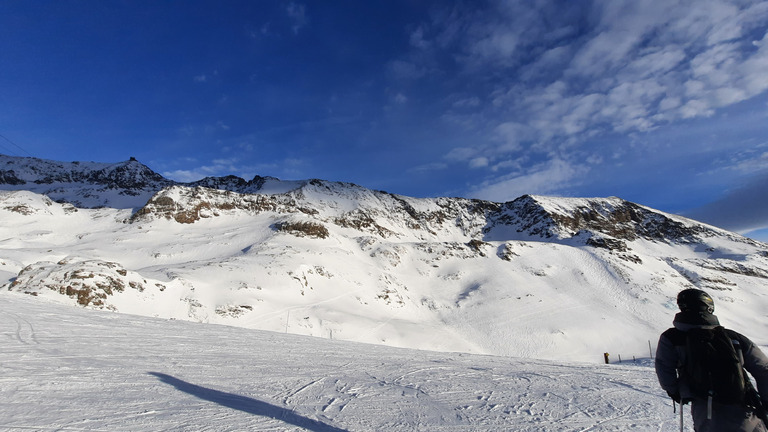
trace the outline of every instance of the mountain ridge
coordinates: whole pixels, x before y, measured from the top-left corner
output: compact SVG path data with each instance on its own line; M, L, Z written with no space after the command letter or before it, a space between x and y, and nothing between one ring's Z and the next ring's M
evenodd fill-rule
M116 208L135 208L143 206L147 199L164 188L175 185L190 187L205 187L244 193L254 193L260 190L266 182L277 179L270 177L256 176L249 181L233 175L218 177L206 177L194 182L177 182L166 178L132 157L126 161L114 163L86 162L61 162L31 157L15 157L0 154L0 183L6 190L29 190L49 196L56 201L67 202L82 208L90 208L112 206ZM115 194L127 197L122 201L111 199ZM88 192L79 194L76 190L84 190Z
M262 195L273 195L312 188L315 193L322 189L332 192L340 188L357 192L355 198L359 203L361 195L379 195L400 203L401 213L417 222L458 215L440 215L435 212L420 212L408 201L419 200L382 191L375 191L350 183L332 182L316 179L300 181L282 181L273 177L255 176L251 181L232 175L220 177L208 177L192 182L178 182L167 179L132 157L127 161L116 163L76 162L66 163L40 159L0 155L0 188L14 190L24 189L48 195L53 199L80 207L108 207L109 200L94 203L57 193L56 187L46 190L40 185L56 185L60 187L65 184L89 184L117 194L144 198L148 191L152 193L149 199L134 206L137 220L159 210L157 199L168 201L171 192L162 192L167 188L179 187L196 189L199 196L203 188L221 191L231 200L232 194L251 195L260 193L268 182L281 185ZM680 222L683 217L672 217L662 212L615 197L601 198L560 198L524 195L512 201L504 203L462 198L425 198L420 200L434 200L441 208L451 207L442 203L458 200L472 212L484 210L495 223L508 224L511 217L523 225L521 230L550 237L573 237L581 230L592 230L624 240L632 240L639 236L659 240L666 238L677 240L697 234L710 235L716 231L721 235L724 231L698 222L696 227ZM189 223L206 215L192 215L187 211L178 218ZM549 226L540 232L536 226L543 222ZM253 210L262 205L251 202L248 207ZM302 192L297 192L296 202L305 196ZM165 217L176 218L165 208ZM483 231L491 231L493 227L486 227ZM301 212L312 213L304 207Z
M765 327L758 317L745 316L736 305L768 306L763 293L768 277L768 245L713 227L617 198L563 198L525 195L505 204L465 198L415 198L369 189L355 184L320 180L287 181L257 176L251 182L231 176L181 184L164 180L133 159L121 164L70 163L57 173L55 163L42 170L37 159L0 159L0 212L5 222L0 228L0 272L6 289L56 301L98 309L424 349L552 358L565 352L574 360L593 358L607 349L640 350L667 325L677 290L688 287L706 288L716 298L721 315L742 326ZM598 342L583 339L596 328L605 329ZM145 198L142 204L110 207L110 203L136 203Z

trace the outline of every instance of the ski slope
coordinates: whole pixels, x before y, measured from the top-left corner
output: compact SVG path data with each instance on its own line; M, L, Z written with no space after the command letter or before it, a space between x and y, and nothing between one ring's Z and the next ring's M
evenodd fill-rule
M78 308L3 290L0 294L0 430L17 431L413 431L675 431L680 427L668 398L659 388L649 359L635 363L605 365L414 350L225 326L138 316Z

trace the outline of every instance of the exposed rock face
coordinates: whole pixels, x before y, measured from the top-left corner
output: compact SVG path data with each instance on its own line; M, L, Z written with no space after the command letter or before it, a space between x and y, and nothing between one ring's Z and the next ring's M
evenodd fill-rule
M581 231L601 234L615 239L632 241L638 238L660 241L694 241L697 236L714 235L716 231L701 224L685 223L681 217L673 218L660 212L617 198L597 198L593 199L553 198L536 197L527 195L514 200L509 207L514 208L515 218L520 223L522 231L548 238L555 237L563 238L576 236ZM602 244L594 244L599 247L607 247L603 239Z
M126 270L119 263L73 257L56 262L39 262L29 265L23 269L9 287L11 289L36 295L44 288L75 299L79 305L102 309L118 310L111 302L112 297L128 290L135 290L141 292L148 288L161 291L165 289L164 285L158 283L152 284L134 272Z
M265 183L269 180L278 180L271 177L266 177L256 176L252 179L248 181L233 175L229 175L222 177L208 177L194 182L183 184L190 187L200 187L223 190L241 193L255 193L261 190Z
M168 219L181 223L193 223L201 219L242 212L249 214L258 214L264 212L314 214L318 211L300 205L296 202L295 198L289 195L242 194L225 190L210 189L202 187L191 188L180 186L172 186L157 193L140 209L132 216L132 221L139 221L156 217Z
M0 184L6 184L15 186L18 185L22 185L26 183L25 181L21 179L17 176L15 171L11 169L12 170L0 170Z
M323 239L329 237L329 231L324 225L314 222L293 222L288 221L276 223L276 227L277 231L287 232L300 237L309 237Z

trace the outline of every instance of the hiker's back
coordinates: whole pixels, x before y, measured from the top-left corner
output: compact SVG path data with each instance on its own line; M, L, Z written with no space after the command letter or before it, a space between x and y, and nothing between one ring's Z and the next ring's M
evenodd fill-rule
M680 374L685 377L693 394L698 398L712 400L720 404L745 404L747 387L743 370L742 358L739 341L721 326L712 329L704 328L691 329L685 333L685 346L686 360L681 369Z
M759 396L752 385L744 368L750 371L757 380L761 390L768 385L768 368L760 366L766 358L755 345L744 336L734 331L724 329L714 314L714 304L711 298L701 290L689 289L678 294L678 304L682 311L675 316L674 326L660 336L656 358L656 372L662 387L674 400L684 403L691 402L691 412L696 432L728 432L732 431L765 432L766 428L759 416L762 412Z

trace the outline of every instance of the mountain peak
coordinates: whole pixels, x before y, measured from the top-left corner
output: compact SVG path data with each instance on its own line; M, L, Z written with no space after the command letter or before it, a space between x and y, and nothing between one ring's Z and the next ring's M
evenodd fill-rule
M126 161L115 163L83 162L63 162L27 157L16 157L0 155L0 189L11 190L28 190L48 196L55 201L66 202L82 208L110 207L117 208L134 208L142 206L146 200L159 190L173 183L155 172L132 157Z

